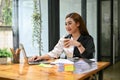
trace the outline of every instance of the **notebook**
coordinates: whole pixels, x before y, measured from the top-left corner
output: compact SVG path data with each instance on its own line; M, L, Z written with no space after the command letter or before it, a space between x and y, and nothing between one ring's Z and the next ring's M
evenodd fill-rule
M42 63L49 64L50 62L44 60L32 61L27 60L32 57L27 57L27 55L24 47L23 44L20 44L19 46L23 54L23 56L24 58L27 63L32 65L33 64L38 64Z

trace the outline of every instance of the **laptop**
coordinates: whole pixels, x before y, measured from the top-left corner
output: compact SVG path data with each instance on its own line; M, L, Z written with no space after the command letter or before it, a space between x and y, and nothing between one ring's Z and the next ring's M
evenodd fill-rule
M44 63L44 64L48 64L51 63L45 60L32 61L27 60L32 57L27 57L27 55L24 47L23 44L20 44L19 46L23 54L23 56L26 62L31 65L39 64Z

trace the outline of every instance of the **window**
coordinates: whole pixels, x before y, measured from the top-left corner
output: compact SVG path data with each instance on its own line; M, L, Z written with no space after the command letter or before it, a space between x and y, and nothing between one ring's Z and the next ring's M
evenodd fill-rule
M74 0L76 1L72 0L67 1L65 0L60 0L60 36L66 35L64 34L66 33L67 34L64 25L65 27L65 16L69 13L73 12L77 12L77 13L81 14L82 10L81 12L82 8L81 10L81 3L82 5L81 0ZM87 28L90 34L94 39L95 47L96 51L95 52L97 52L97 1L95 0L88 0L86 1L87 3L87 9L86 13L87 11L86 16L87 14L86 19L87 17L86 21L87 19L87 25L86 23L87 27ZM95 53L95 58L97 58L97 54Z
M12 0L0 0L0 26L12 26Z
M19 22L18 21L19 25L19 40L20 40L19 42L23 44L27 53L28 56L40 55L39 54L40 51L42 56L43 53L47 53L48 51L48 13L47 0L19 0L19 4L18 8L19 12L18 10L19 14L18 12L19 20L18 18ZM41 29L41 31L39 34L36 30L37 37L39 35L42 35L40 36L41 38L41 43L39 43L43 46L39 46L37 42L33 42L33 35L34 31L33 30L34 22L33 15L36 16L37 14L37 19L39 15L41 18L42 23L37 26L41 28L36 29L38 30L38 29L42 28ZM33 12L35 11L35 2L33 1L37 1L36 3L36 7L38 11L37 12ZM38 23L35 23L35 27L36 25ZM43 48L40 50L38 49ZM41 24L41 27L40 26Z
M67 1L69 0L60 0L60 36L66 35L64 34L66 33L67 35L65 28L65 17L68 13L75 12L79 13L80 15L81 11L81 0L74 0L76 1L72 0ZM73 4L74 4L74 5L73 6ZM71 7L71 5L72 5L72 6Z
M95 0L87 0L87 27L90 34L94 39L95 47L95 56L97 59L97 1Z
M12 23L12 0L0 0L0 48L8 48L13 47L13 39L12 34L13 36L12 31L12 27L11 29Z

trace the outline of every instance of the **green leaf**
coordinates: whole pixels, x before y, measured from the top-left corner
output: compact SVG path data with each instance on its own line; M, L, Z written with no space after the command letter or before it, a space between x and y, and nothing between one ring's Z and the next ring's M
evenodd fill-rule
M11 51L9 50L11 49L4 48L2 49L0 49L0 57L12 57L13 56Z

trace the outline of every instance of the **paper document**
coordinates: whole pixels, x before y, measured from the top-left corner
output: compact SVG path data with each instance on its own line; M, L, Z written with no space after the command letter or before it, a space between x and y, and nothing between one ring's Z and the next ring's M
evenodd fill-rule
M75 63L67 59L58 59L53 62L50 63L53 64L57 64L61 63L66 64L73 64Z
M40 65L39 63L39 66L44 67L54 67L52 65L48 64L41 63Z

